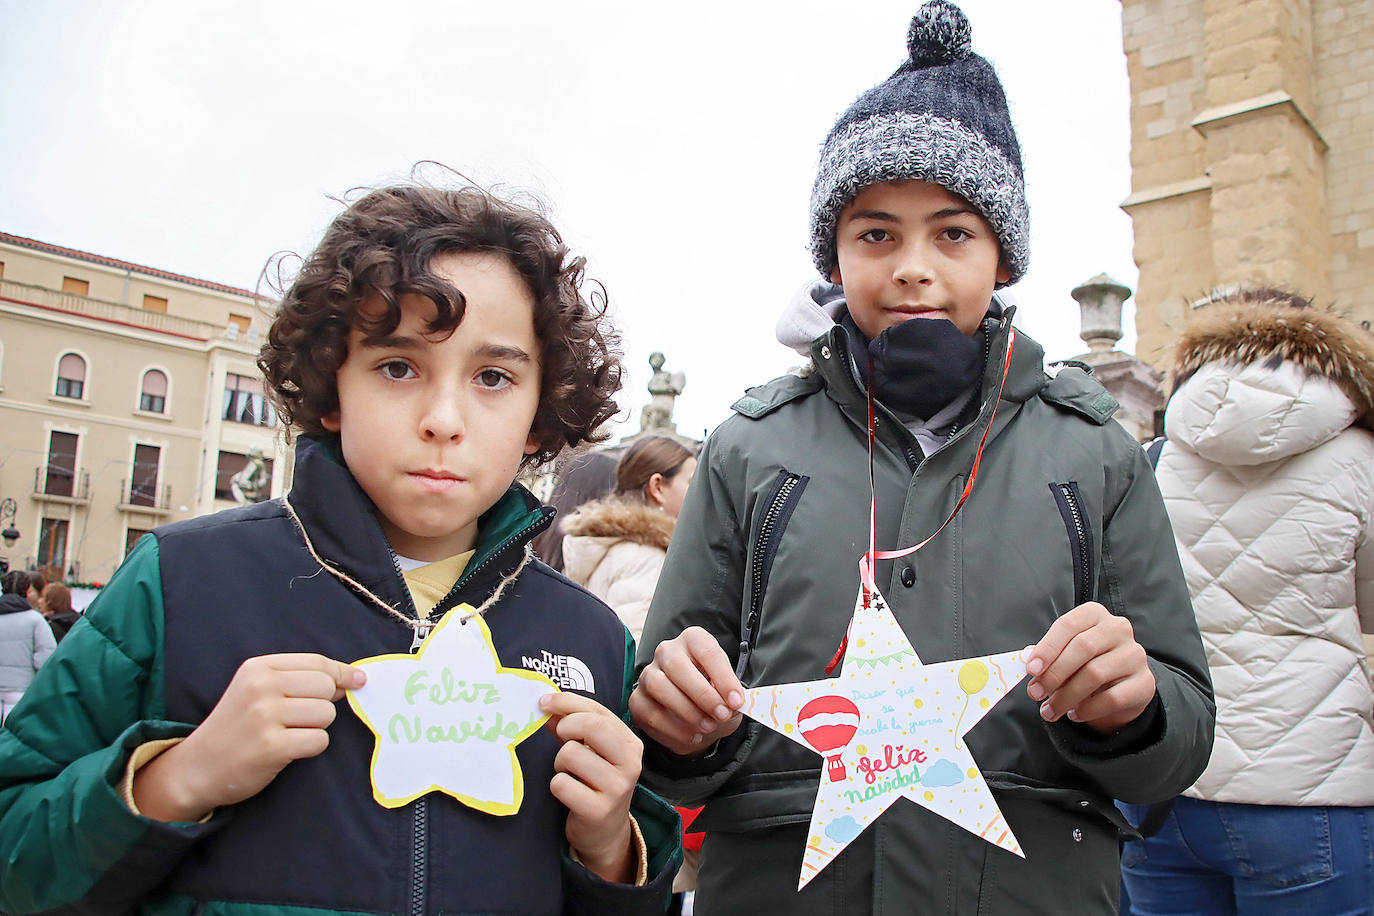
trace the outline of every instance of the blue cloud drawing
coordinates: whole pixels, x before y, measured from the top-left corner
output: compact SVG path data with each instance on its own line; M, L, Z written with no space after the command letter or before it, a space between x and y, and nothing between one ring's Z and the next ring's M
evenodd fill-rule
M951 787L964 781L965 777L959 765L948 759L942 758L920 773L920 782L923 786L934 788Z
M852 816L843 816L829 823L825 829L826 836L833 841L839 843L848 843L857 837L861 831L860 826Z

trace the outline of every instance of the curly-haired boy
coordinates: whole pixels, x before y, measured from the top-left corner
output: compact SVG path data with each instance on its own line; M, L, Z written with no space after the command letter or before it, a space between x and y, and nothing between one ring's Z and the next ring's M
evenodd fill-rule
M284 419L300 431L292 489L285 498L165 526L140 542L0 733L0 909L6 912L285 913L662 913L680 854L673 810L637 786L642 748L623 720L634 643L610 610L532 558L526 544L553 516L513 480L521 467L589 439L612 412L621 373L613 333L580 292L583 268L542 215L474 189L397 186L369 192L336 218L284 297L259 361ZM549 668L553 658L578 675L539 701L551 724L516 747L525 789L517 813L499 817L434 792L392 809L374 802L369 773L375 738L359 717L335 714L340 698L367 678L349 659L416 650L446 612L465 602L482 614L501 663Z

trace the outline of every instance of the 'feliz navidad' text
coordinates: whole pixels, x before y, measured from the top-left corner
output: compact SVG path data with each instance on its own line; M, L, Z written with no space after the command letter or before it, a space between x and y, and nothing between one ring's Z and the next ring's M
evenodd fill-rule
M879 782L880 774L899 769L913 764L926 763L926 753L920 749L908 749L903 745L884 745L882 758L861 756L857 765L858 770L863 773L867 787L864 791L846 790L844 794L851 804L868 800L882 794L920 782L918 767L912 766L908 772L897 773Z
M483 713L466 720L459 718L461 713L445 713L443 724L425 724L418 713L410 715L395 713L388 724L388 736L393 743L444 742L461 743L471 738L487 742L509 741L517 736L539 716L535 715L525 722L507 721L499 710L489 721ZM500 691L491 682L468 682L456 679L450 669L444 668L437 682L432 681L426 669L417 670L405 681L404 696L407 704L414 706L419 701L435 707L460 704L472 711L501 702Z

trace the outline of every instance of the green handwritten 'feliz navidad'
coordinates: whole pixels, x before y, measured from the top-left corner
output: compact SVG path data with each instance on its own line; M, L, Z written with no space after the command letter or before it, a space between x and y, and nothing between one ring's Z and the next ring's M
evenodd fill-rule
M475 682L471 684L456 678L450 669L444 667L437 681L432 681L428 669L418 669L407 680L403 691L406 704L413 706L419 701L430 707L444 707L459 703L459 709L443 710L445 720L442 724L426 723L418 712L410 714L396 713L389 720L387 735L393 743L444 742L462 743L470 738L487 742L510 741L540 717L534 714L527 722L507 721L499 710L488 720L483 708L500 702L500 691L491 682Z

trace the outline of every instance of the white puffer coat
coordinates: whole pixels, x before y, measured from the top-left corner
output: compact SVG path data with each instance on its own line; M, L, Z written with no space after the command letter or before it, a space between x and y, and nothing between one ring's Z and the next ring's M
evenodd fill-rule
M19 595L7 594L0 597L0 718L8 714L8 709L16 703L28 687L35 674L55 649L56 643L51 629L46 619Z
M640 639L648 609L662 569L676 518L642 501L610 499L586 503L564 522L563 558L565 575L585 587L612 607L638 643Z
M1374 692L1361 631L1374 631L1374 434L1351 424L1368 414L1374 379L1371 343L1364 331L1319 310L1248 306L1249 311L1221 310L1194 324L1180 345L1179 377L1187 379L1169 402L1158 474L1210 663L1217 704L1216 741L1207 771L1186 794L1214 801L1282 805L1374 805Z

